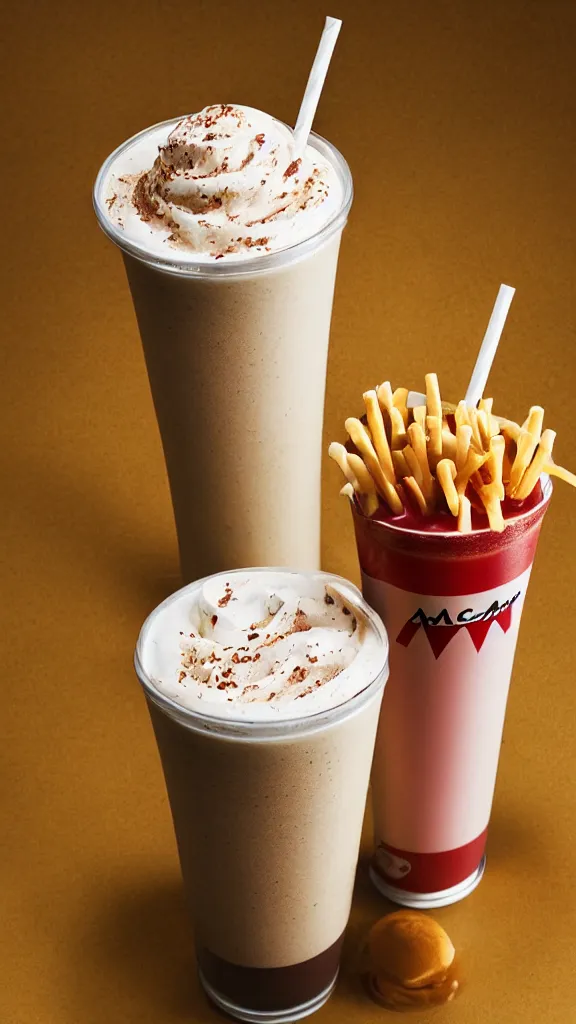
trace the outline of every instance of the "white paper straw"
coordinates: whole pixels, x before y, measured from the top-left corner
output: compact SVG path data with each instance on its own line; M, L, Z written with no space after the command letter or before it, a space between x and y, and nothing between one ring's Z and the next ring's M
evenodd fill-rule
M426 405L426 395L415 391L409 391L407 398L407 408L411 409L412 408L423 405Z
M513 287L501 284L499 291L476 362L465 397L466 406L475 407L482 397L505 323L515 291Z
M297 158L302 155L308 139L333 52L342 23L339 19L327 17L315 58L312 66L294 130L294 151Z

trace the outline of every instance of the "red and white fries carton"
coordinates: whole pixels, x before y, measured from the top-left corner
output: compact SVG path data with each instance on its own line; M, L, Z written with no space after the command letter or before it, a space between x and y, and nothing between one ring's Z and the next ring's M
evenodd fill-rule
M483 529L467 534L429 530L400 528L393 520L368 520L355 505L353 513L365 598L382 617L390 638L390 675L382 707L372 777L376 848L370 874L378 889L398 903L422 908L440 906L463 898L479 883L484 867L484 852L496 777L509 685L523 606L542 520L553 488L545 476L528 509L510 518L502 534Z

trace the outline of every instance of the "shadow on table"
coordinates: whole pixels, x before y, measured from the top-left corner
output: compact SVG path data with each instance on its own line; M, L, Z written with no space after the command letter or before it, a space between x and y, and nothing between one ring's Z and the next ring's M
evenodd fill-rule
M364 1006L368 1012L374 1006L366 992L364 980L367 969L367 961L365 947L367 935L372 925L381 917L399 908L376 891L369 878L368 872L371 856L371 851L361 851L356 874L352 910L345 938L340 973L337 988L338 998L341 1003L347 1003L356 1010Z
M529 807L515 805L513 806L499 805L494 807L488 830L487 853L487 861L491 869L508 867L515 864L528 866L540 872L548 870L547 852L542 833L534 816L530 816Z
M197 977L191 929L181 886L177 879L153 879L147 885L139 881L132 889L125 884L107 887L97 901L88 899L77 943L72 941L70 950L74 963L74 976L79 987L78 1002L84 1008L82 1016L85 1024L122 1024L132 1020L144 1024L192 1021L198 1024L220 1020L220 1015L211 1008L201 990Z

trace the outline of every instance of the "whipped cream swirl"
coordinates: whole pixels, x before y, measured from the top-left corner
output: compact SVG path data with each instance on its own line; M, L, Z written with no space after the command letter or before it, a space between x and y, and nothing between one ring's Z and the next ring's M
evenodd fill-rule
M241 258L268 253L291 245L314 234L337 212L342 202L342 188L337 171L309 144L301 158L294 155L292 131L265 113L249 107L222 104L208 107L179 121L166 138L158 139L154 129L132 147L120 152L106 187L108 214L113 223L139 242L146 238L155 246L174 248L210 259ZM153 159L153 138L158 154L151 167L144 162Z
M192 596L185 590L178 601L164 605L166 621L157 621L148 649L150 653L149 672L157 688L178 703L212 716L258 719L306 716L340 704L367 686L383 666L385 654L380 636L358 604L360 596L350 584L341 589L323 577L271 570L257 573L242 572L208 578Z

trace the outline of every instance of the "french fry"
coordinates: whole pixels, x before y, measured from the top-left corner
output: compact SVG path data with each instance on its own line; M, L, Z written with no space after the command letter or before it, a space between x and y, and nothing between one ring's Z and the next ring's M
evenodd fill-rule
M420 405L412 408L413 421L419 425L424 433L426 433L426 405Z
M425 375L426 393L426 403L428 415L436 417L442 422L442 406L440 392L437 375L434 373L429 373Z
M472 427L468 424L460 424L456 430L456 445L455 462L458 471L465 465L470 447L472 435Z
M337 442L332 442L328 449L328 454L336 463L348 481L356 491L360 491L360 483L350 464L349 458L349 454L344 446ZM364 471L368 472L363 464Z
M403 450L402 453L409 470L408 475L412 475L421 487L424 479L420 463L411 445L407 445Z
M485 411L479 409L476 414L477 422L481 441L481 445L484 450L488 450L490 445L490 440L492 436L489 423L489 418Z
M400 514L403 510L403 506L395 488L386 477L379 462L373 445L367 430L360 420L351 417L346 420L345 427L352 441L362 456L364 463L372 478L377 491L395 514Z
M347 482L339 493L349 495L349 487L356 496L361 508L367 516L371 516L378 507L379 501L373 480L360 457L352 453L348 453L343 445L334 442L329 446L328 454L337 464L347 478Z
M459 497L458 526L458 531L461 533L468 533L472 531L471 514L471 504L469 499L462 493Z
M538 444L541 437L544 413L544 408L537 406L532 406L529 413L516 439L516 453L509 476L509 493L514 494L531 462Z
M376 510L380 507L380 501L377 494L373 493L357 495L357 499L364 513L367 517L371 517Z
M532 406L529 411L529 414L521 428L531 433L537 442L539 442L541 436L544 416L544 409L539 406Z
M505 490L503 480L503 463L505 451L505 438L501 435L495 435L490 440L489 457L487 461L488 466L491 477L491 484L499 501L505 500Z
M390 483L396 484L395 472L383 419L376 391L372 390L364 393L363 397L367 413L367 418L373 444L379 461L383 471Z
M397 388L393 393L393 405L400 411L406 428L408 425L409 415L407 405L408 389L404 388Z
M349 498L355 494L364 513L369 516L377 509L379 502L374 483L360 457L346 451L345 447L334 441L329 447L328 454L337 464L347 478L347 482L341 490L339 494L346 494ZM350 487L353 491L350 496Z
M341 496L347 497L353 502L355 497L364 514L369 518L374 513L379 506L379 500L376 493L364 494L358 493L350 482L346 482L339 492Z
M443 458L447 458L453 461L456 459L457 443L456 434L455 436L446 424L442 429L442 454Z
M380 464L369 434L364 424L358 419L351 417L345 421L345 428L351 439L361 455L365 465L369 472L379 493L385 498L388 481Z
M389 412L391 427L391 445L392 451L402 449L407 442L407 436L404 421L401 412L396 407L392 407Z
M407 462L403 451L393 450L392 455L397 478L402 478L411 474L411 472Z
M511 468L509 480L509 490L512 495L517 488L531 462L538 443L538 439L534 437L532 433L523 429L516 439L516 454Z
M576 475L558 465L551 460L544 466L543 472L547 473L548 475L555 476L567 483L575 487L576 487Z
M458 469L454 484L459 495L464 494L471 477L478 471L488 458L488 453L480 454L469 449L468 455L466 461L462 467Z
M387 481L386 482L386 488L385 499L394 515L401 515L404 511L404 505L399 490L398 485L394 486Z
M499 435L500 429L497 418L492 414L493 402L493 398L482 398L478 404L479 411L484 411L487 417L489 431L491 436Z
M477 410L474 408L468 408L469 421L472 428L472 438L474 445L478 451L483 451L483 445L479 427L477 417Z
M471 425L470 420L469 411L464 400L461 400L456 407L454 414L456 425L456 427L466 425Z
M376 495L376 487L373 479L361 457L354 453L347 453L349 470L353 473L356 478L358 486L357 489L363 494L372 494Z
M505 528L505 523L502 512L501 503L495 489L491 484L480 489L478 493L487 513L490 527L494 532L502 532Z
M489 417L492 412L493 402L493 398L481 398L478 403L478 409L485 412Z
M515 441L516 441L523 429L516 422L498 416L496 419L500 429L501 433Z
M545 467L551 460L551 455L556 435L555 431L546 428L542 433L536 453L530 465L526 470L517 488L510 494L514 499L520 501L526 499L532 491Z
M382 410L389 413L393 406L393 395L390 383L389 381L385 381L376 389L379 403Z
M429 455L440 459L442 455L442 421L440 417L435 415L428 415L426 418L426 428L429 439L428 446L428 451Z
M427 501L420 486L413 476L408 476L403 479L403 484L414 499L422 515L427 516L431 514L432 508Z
M509 491L509 486L510 476L516 452L516 444L509 436L502 434L505 443L502 469L503 481L506 491Z
M426 444L426 437L424 432L418 423L413 423L408 428L408 435L411 447L419 463L422 476L421 488L427 501L433 501L434 495L434 480L431 473L428 458Z
M454 484L454 480L457 472L456 467L453 461L449 459L442 459L438 464L436 468L436 475L444 494L449 509L453 516L458 516L460 504L459 501L459 496Z

